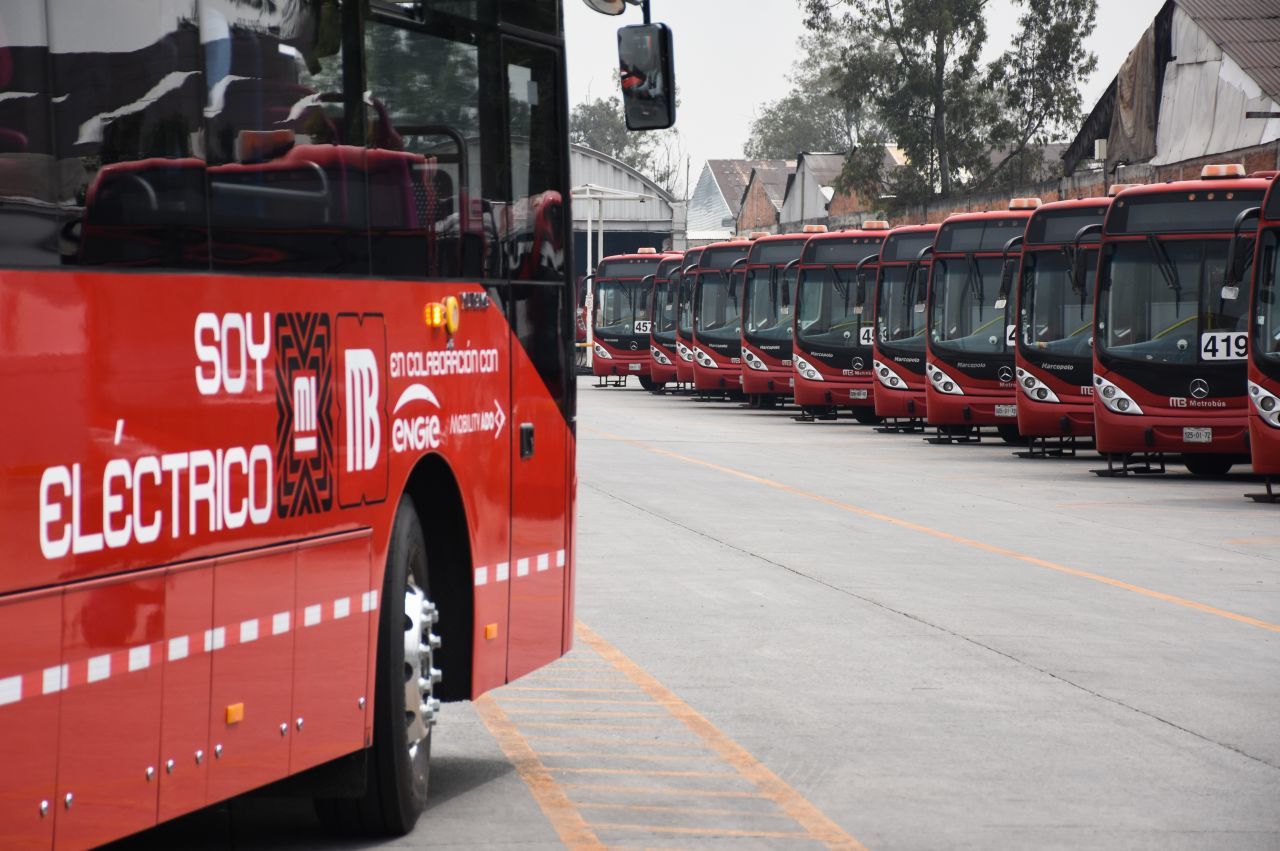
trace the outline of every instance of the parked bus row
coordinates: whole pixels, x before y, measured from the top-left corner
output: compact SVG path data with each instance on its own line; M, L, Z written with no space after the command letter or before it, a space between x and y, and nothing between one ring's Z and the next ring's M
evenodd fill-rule
M1163 471L1166 458L1175 457L1196 475L1220 475L1245 462L1266 477L1280 471L1280 308L1276 303L1280 202L1275 172L1247 174L1240 165L1212 165L1197 179L1150 185L1116 185L1106 196L1044 203L1034 198L1013 198L1006 209L953 215L940 224L891 227L875 220L837 233L810 224L803 232L732 239L682 253L643 253L604 258L593 279L593 373L603 385L623 385L631 374L649 391L680 388L769 408L792 399L805 420L836 418L842 412L888 431L932 431L931 443L972 442L993 431L1010 444L1030 444L1028 455L1065 455L1090 442L1108 460L1108 475Z

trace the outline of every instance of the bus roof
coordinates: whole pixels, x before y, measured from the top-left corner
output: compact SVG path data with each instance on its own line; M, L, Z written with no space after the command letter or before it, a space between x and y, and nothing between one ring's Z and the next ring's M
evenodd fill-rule
M1220 179L1197 179L1129 187L1114 197L1104 223L1104 236L1158 234L1231 233L1239 214L1248 208L1262 205L1265 193L1274 182L1269 176Z
M938 223L933 224L907 225L894 228L887 233L881 255L881 263L910 263L919 259L920 249L931 245L940 227ZM913 250L903 250L901 247L904 243L908 245L916 244Z
M759 237L752 241L748 259L748 265L770 264L777 262L778 258L774 255L786 253L788 246L795 245L795 257L790 259L797 259L805 244L814 234L789 233L787 234L775 234ZM772 259L764 259L765 254L771 255Z
M1112 197L1091 197L1078 199L1069 199L1046 203L1034 211L1025 231L1025 244L1060 246L1073 243L1076 234L1081 228L1091 224L1101 224L1112 201Z
M1269 221L1280 221L1280 180L1273 179L1264 205L1262 219Z
M935 239L934 254L1000 253L1009 239L1023 234L1027 222L1033 213L1031 209L1005 210L955 214L947 218L941 225Z

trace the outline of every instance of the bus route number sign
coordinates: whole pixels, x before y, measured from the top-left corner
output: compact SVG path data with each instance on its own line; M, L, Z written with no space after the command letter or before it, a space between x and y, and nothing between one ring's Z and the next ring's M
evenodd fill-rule
M1226 331L1203 332L1200 337L1200 359L1206 361L1220 361L1243 360L1247 358L1248 332Z
M874 345L875 340L874 327L869 325L864 325L859 328L859 345L863 347L870 347Z
M634 324L634 332L637 334L646 334L651 332L651 321L643 320L637 320Z

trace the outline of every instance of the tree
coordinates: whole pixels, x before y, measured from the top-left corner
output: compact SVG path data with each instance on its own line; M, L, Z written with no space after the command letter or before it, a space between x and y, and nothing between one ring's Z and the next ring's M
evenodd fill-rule
M841 73L839 44L822 33L802 38L799 54L788 77L793 89L784 97L764 105L759 116L752 122L749 137L744 146L745 155L750 158L769 159L794 159L799 152L850 151L856 146L864 116L860 99L843 98L839 86Z
M627 130L622 104L617 96L580 103L571 110L569 140L593 149L619 160L640 172L670 193L676 194L682 181L686 157L682 139L676 129L641 133Z

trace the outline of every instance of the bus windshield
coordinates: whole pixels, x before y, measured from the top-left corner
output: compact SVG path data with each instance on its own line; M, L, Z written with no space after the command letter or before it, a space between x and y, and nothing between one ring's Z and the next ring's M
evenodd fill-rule
M1247 299L1222 288L1229 239L1164 240L1153 234L1140 241L1113 243L1105 251L1102 269L1103 296L1098 309L1098 346L1112 357L1147 363L1188 364L1204 361L1244 360L1247 353ZM1246 266L1244 280L1248 280L1252 264Z
M911 285L915 276L914 266L885 266L881 274L876 311L879 340L904 350L923 352L925 345L925 314L915 309L920 296Z
M748 335L771 340L787 340L791 335L792 303L791 293L796 279L796 271L794 267L784 273L782 269L776 266L754 268L748 271L746 281L747 329Z
M1262 264L1257 286L1257 317L1253 346L1258 360L1274 364L1280 364L1280 229L1273 228L1264 232L1262 239Z
M650 285L638 280L599 280L596 285L594 322L597 333L618 335L648 333Z
M697 287L696 330L700 338L723 342L736 342L740 340L741 330L741 313L740 300L742 285L742 273L734 273L731 280L725 272L718 270L703 270Z
M931 341L938 349L961 353L1000 353L1005 351L1009 334L1006 325L1007 305L996 306L1000 296L1001 258L993 257L979 258L972 254L935 259L933 270L933 306L931 324Z
M1062 249L1032 251L1025 255L1022 271L1021 336L1023 346L1047 354L1084 359L1092 358L1092 335L1097 248L1082 247L1085 273L1082 292L1072 291L1071 265Z
M803 341L822 345L851 347L872 344L870 311L865 309L866 286L858 287L855 268L828 266L805 268L801 274L798 301L802 308L797 323L797 336Z

